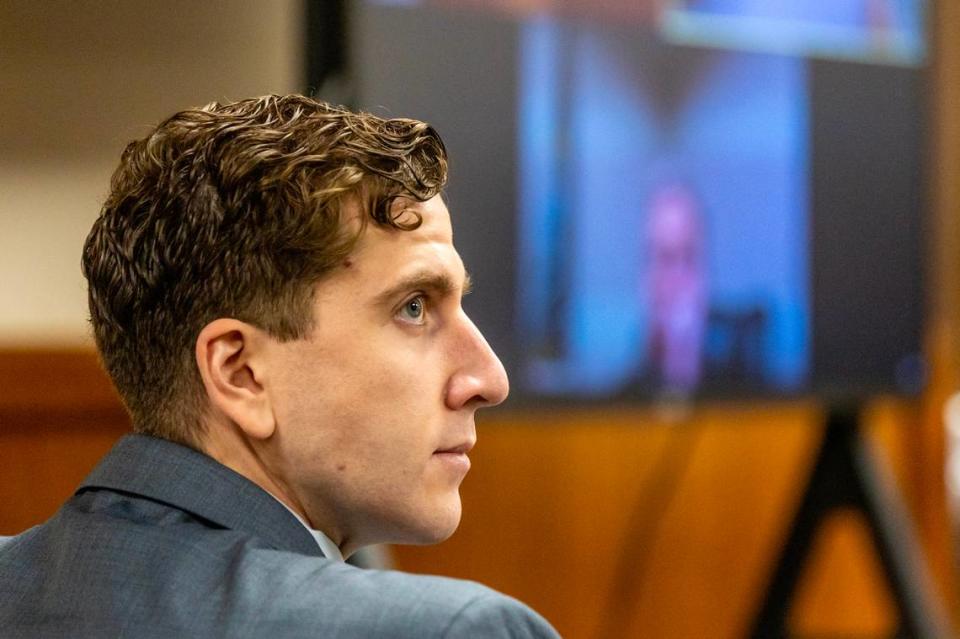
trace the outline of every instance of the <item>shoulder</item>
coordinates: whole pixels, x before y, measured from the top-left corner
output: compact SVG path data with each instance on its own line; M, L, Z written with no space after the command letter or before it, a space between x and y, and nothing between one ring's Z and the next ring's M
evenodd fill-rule
M460 609L447 626L442 634L443 637L507 637L519 639L553 638L560 637L546 620L526 605L515 599L488 589L487 593L479 594Z
M436 637L549 638L558 636L545 620L521 602L474 582L441 577L408 574L396 571L363 570L345 564L266 550L253 551L243 580L255 582L260 589L267 584L284 594L269 613L258 618L263 633L283 630L299 636L291 625L295 620L314 633L319 626L324 629L323 636L352 636L404 638Z
M47 523L0 544L0 625L8 636L87 637L110 635L134 627L140 637L200 636L263 637L362 637L398 639L460 637L545 638L557 636L546 622L521 603L474 582L389 571L362 570L340 562L271 547L255 536L214 526L160 504L101 496L95 504L92 496L68 506Z
M176 526L178 543L118 543L108 535L97 535L99 543L85 535L81 544L75 544L39 526L0 547L0 592L14 597L0 597L0 625L7 625L10 636L93 637L134 628L141 637L205 636L305 638L309 637L390 639L457 638L547 639L558 636L548 623L522 603L475 582L391 571L364 570L340 562L265 547L232 531L209 531L183 539L183 528ZM56 600L56 616L42 603ZM25 570L37 579L19 579Z

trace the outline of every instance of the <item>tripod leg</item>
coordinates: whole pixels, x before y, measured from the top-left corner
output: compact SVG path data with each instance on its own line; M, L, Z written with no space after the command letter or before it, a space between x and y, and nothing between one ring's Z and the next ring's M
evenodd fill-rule
M838 494L836 478L844 461L840 449L839 432L828 422L802 500L789 529L789 534L779 556L761 606L749 635L752 639L767 639L787 636L786 622L790 607L805 560L809 554L818 527L827 513L842 502L844 495Z
M790 606L804 562L808 556L816 529L829 511L841 506L858 509L865 514L876 549L899 611L900 625L896 636L905 638L940 639L952 637L947 618L931 588L919 547L914 538L912 524L886 469L874 455L860 434L859 409L829 410L825 433L804 496L776 565L775 571L750 634L755 639L786 637L786 622Z
M904 636L941 639L952 636L945 612L934 592L919 545L914 537L912 523L888 470L879 460L870 446L860 435L858 428L849 432L850 441L848 448L858 485L859 506L866 515L877 551L900 611L901 631Z

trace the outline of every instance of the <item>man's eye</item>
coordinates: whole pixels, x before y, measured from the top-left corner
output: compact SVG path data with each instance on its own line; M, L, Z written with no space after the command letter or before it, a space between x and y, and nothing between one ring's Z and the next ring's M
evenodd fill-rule
M400 311L401 318L412 323L423 323L425 314L425 301L423 296L416 296L405 303Z

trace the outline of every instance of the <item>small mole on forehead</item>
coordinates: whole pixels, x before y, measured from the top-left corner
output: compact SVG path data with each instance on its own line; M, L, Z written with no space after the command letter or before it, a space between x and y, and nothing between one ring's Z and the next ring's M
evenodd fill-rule
M341 463L337 465L337 470L341 472L345 470L346 468L346 464L342 463Z
M351 258L348 257L343 260L343 266L346 268L350 268L353 266L353 262Z

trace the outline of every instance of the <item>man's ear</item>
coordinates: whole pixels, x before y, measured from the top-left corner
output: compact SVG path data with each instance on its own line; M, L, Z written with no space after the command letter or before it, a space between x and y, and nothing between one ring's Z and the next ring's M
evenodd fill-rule
M198 335L195 347L196 360L203 383L212 408L228 418L248 437L261 440L269 438L273 434L276 424L270 399L263 384L266 373L265 341L267 337L260 329L235 319L221 318L208 323Z

